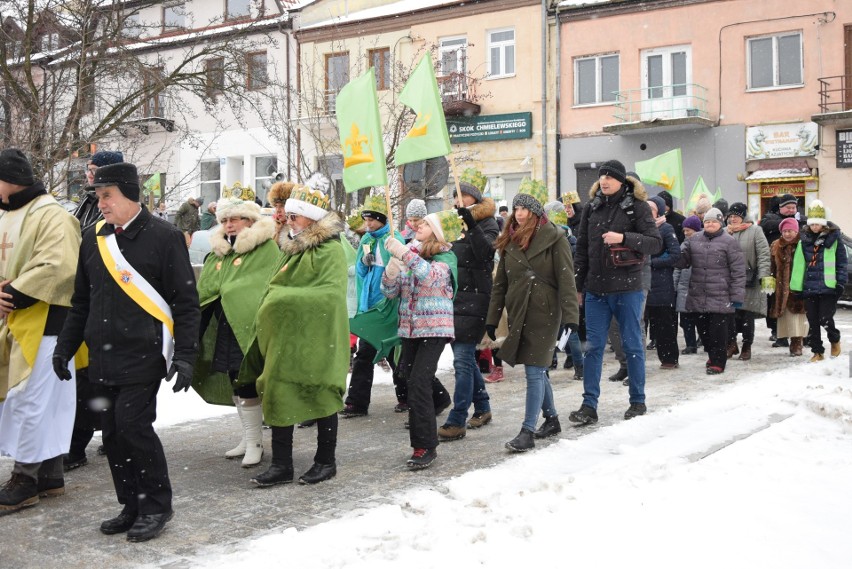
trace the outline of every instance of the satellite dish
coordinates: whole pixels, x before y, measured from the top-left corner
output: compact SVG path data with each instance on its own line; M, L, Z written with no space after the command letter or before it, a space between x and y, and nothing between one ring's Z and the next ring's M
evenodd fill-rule
M438 157L422 161L410 163L403 166L403 179L409 192L419 198L425 198L436 194L442 190L447 184L449 176L449 165L446 157Z

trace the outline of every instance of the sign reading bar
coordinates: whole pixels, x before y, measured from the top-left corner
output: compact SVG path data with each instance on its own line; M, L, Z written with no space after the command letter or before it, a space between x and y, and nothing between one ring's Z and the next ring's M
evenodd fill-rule
M852 130L836 130L836 168L852 168Z
M816 147L818 143L818 126L812 122L795 123L749 127L746 132L747 160L812 156L817 154Z
M463 117L450 117L446 119L450 141L456 143L482 142L500 140L532 138L532 113L512 113L496 115Z

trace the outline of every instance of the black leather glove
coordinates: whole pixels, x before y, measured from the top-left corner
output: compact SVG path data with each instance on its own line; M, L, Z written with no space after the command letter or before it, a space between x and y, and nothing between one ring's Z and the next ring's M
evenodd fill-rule
M486 333L488 336L492 341L496 341L496 326L492 325L486 325Z
M469 230L473 230L476 226L476 222L473 217L469 209L465 207L457 207L457 212Z
M194 371L194 366L190 363L178 360L174 360L170 369L166 377L166 381L169 382L176 374L177 378L173 390L176 393L182 390L187 392L191 385Z
M843 295L844 291L844 287L839 285L835 287L835 292L838 299Z
M568 329L570 333L575 333L579 330L579 325L575 323L565 323L564 326Z
M68 367L70 359L64 356L54 353L52 359L52 363L55 374L59 377L60 380L67 381L72 379L72 375Z

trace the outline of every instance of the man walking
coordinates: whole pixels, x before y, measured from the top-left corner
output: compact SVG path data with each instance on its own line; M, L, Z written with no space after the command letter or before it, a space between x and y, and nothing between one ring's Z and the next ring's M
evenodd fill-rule
M181 233L169 224L155 217L139 204L140 185L136 167L126 162L99 168L88 191L95 190L104 220L83 233L71 311L64 325L52 361L61 379L70 379L70 373L63 373L71 356L85 339L90 354L89 381L104 385L107 403L103 418L103 439L118 500L124 508L117 517L102 522L100 529L105 534L127 533L127 541L144 541L157 537L172 514L172 491L162 446L153 428L156 411L156 397L162 379L177 376L174 391L189 389L196 355L200 315L194 276Z
M190 197L179 208L175 216L175 226L185 235L186 243L189 244L192 234L200 229L200 216L199 212L200 208L203 203L203 198Z

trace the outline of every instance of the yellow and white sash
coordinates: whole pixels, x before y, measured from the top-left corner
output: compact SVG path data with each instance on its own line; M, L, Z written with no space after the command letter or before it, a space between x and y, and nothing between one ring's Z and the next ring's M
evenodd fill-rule
M115 234L105 236L97 235L97 243L100 254L110 275L124 292L143 310L161 322L163 327L163 356L166 362L167 370L171 365L174 349L174 325L171 308L165 300L125 258L118 247ZM101 220L96 226L96 234L99 233L105 222Z

